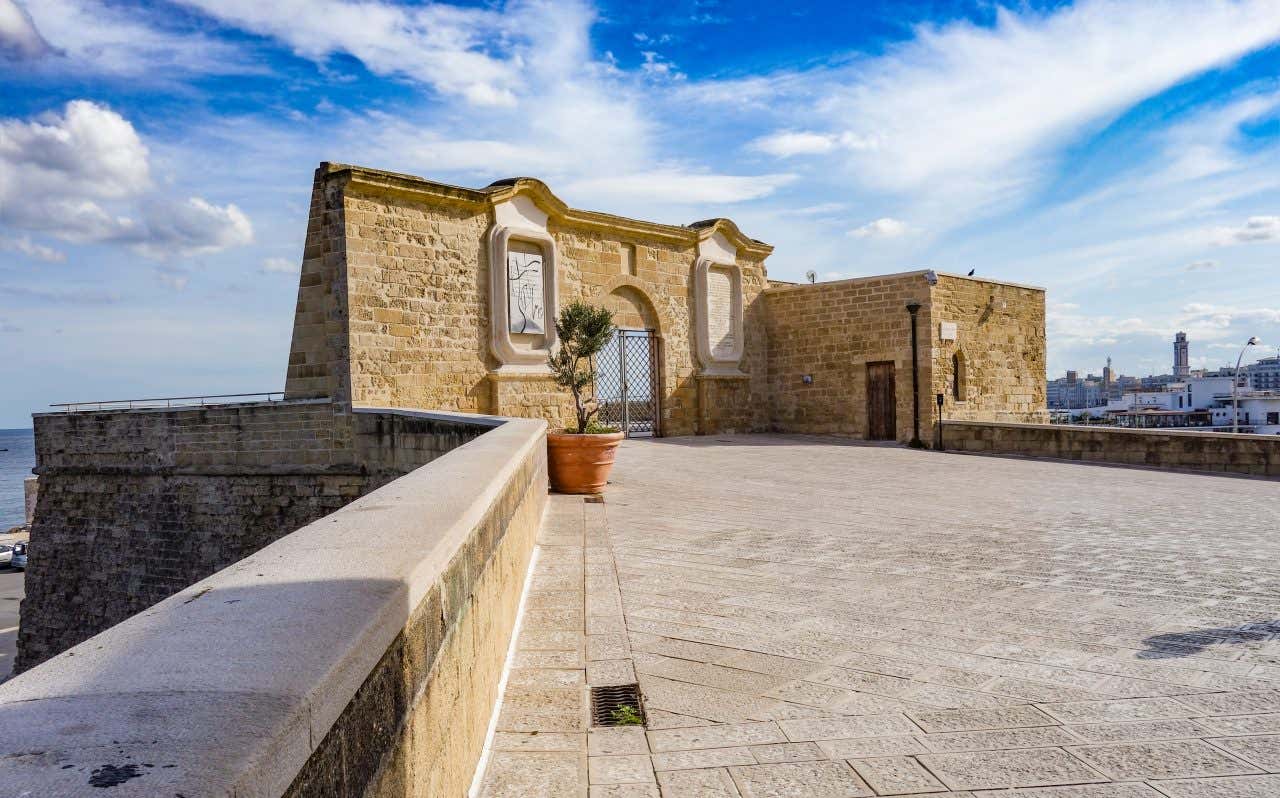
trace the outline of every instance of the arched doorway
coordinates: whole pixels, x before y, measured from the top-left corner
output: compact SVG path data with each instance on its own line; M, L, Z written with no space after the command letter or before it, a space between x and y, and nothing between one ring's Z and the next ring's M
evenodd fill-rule
M629 437L647 437L660 435L661 382L659 321L653 306L640 289L632 285L619 285L604 298L604 305L613 312L618 331L608 345L597 355L595 391L601 423L619 428Z

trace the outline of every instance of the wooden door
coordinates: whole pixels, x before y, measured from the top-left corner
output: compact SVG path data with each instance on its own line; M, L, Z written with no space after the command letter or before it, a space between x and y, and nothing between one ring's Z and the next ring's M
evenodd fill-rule
M895 364L891 361L867 363L867 388L868 438L872 440L896 440L896 423Z

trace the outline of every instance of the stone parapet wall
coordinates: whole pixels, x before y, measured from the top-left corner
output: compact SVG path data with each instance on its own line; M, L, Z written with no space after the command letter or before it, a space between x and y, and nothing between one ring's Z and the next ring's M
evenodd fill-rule
M7 788L31 795L98 795L108 779L115 795L464 796L482 749L546 497L545 425L542 421L473 419L477 438L279 540L0 686L0 752ZM387 421L375 434L404 440L405 429ZM435 414L422 414L416 421L449 423Z
M333 404L322 399L215 407L37 415L35 429L39 496L35 513L15 666L20 672L160 601L196 581L238 561L288 533L334 511L363 494L472 440L497 421L409 411L364 409L338 415Z
M964 421L945 421L943 425L944 444L948 449L976 453L1018 455L1185 470L1280 477L1280 436L1245 435L1167 430L1136 430L1065 425L1000 423Z

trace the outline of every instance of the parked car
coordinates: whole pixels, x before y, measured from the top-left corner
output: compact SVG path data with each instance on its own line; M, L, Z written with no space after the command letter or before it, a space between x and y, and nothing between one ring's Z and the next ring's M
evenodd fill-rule
M23 570L27 567L27 542L19 542L14 545L11 554L11 566L16 569Z
M13 548L7 545L0 544L0 567L10 565L13 557Z

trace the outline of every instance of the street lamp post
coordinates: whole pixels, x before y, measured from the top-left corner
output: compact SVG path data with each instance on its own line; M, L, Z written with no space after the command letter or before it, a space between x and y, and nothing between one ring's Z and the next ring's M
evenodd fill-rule
M1233 433L1238 433L1239 429L1238 404L1238 393L1239 371L1244 354L1248 347L1258 345L1259 341L1256 337L1251 336L1244 346L1241 350L1233 376L1232 394L1233 412L1233 423L1232 427Z

